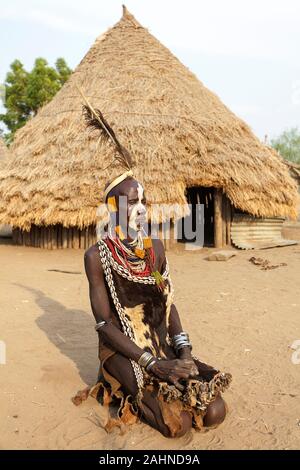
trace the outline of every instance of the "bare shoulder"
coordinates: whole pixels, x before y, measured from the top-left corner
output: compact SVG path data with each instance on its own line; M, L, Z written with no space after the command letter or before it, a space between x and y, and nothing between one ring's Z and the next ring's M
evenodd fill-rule
M85 251L84 256L84 261L87 274L89 273L87 272L96 272L94 271L101 273L102 271L102 265L100 260L98 244L94 244Z
M91 261L92 261L96 258L97 254L99 257L99 253L98 244L94 244L85 251L84 255L84 259Z
M163 243L160 238L153 238L152 240L152 244L155 251L159 255L164 257L165 253L165 251Z
M155 254L158 257L159 261L159 265L158 263L159 269L160 272L162 268L165 260L165 250L163 242L158 238L154 238L156 239L152 239L152 242Z

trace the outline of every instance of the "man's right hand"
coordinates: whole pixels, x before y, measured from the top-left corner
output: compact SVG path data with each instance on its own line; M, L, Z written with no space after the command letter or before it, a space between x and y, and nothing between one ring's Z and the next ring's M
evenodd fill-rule
M179 383L179 379L186 379L197 376L199 372L197 367L192 359L180 359L168 360L162 359L164 360L159 360L152 366L151 371L154 375L163 380L170 382L176 386L179 390L183 390L184 386Z

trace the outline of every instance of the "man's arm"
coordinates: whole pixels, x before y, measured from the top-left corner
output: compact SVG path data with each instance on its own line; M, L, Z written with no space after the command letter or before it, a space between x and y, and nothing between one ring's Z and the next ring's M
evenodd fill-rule
M169 325L168 330L170 338L182 332L183 330L180 319L178 311L174 303L171 306L170 314L169 319ZM182 359L187 359L192 358L191 349L186 346L179 350L178 357Z
M178 311L174 303L171 306L169 320L168 331L170 338L177 334L181 333L183 330L180 319ZM157 248L161 262L160 263L160 271L162 274L165 269L166 265L166 257L163 243L159 240ZM182 359L188 359L192 358L191 351L190 347L185 347L180 349L178 358Z
M111 311L108 295L104 281L104 275L97 246L92 246L85 254L84 258L86 274L89 282L89 289L91 306L96 322L105 321L109 323L99 329L99 335L103 337L114 349L129 358L137 362L144 351L140 348L128 337L123 334L111 321L113 314Z

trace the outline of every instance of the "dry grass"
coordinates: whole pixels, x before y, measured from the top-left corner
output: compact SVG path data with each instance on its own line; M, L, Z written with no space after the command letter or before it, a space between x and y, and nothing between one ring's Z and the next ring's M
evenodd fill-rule
M283 159L284 161L284 162L288 168L291 176L295 179L299 187L300 185L300 164L288 161L288 160Z
M0 222L26 229L32 224L47 225L60 223L66 226L84 227L96 222L96 209L102 199L104 183L119 173L119 168L103 170L113 157L113 149L94 132L87 132L82 115L82 99L76 87L81 88L94 107L99 107L117 134L121 142L131 151L137 162L136 177L145 184L149 203L185 203L185 188L194 185L222 187L234 206L257 216L283 216L296 217L297 187L286 167L274 150L263 145L253 134L247 125L238 118L156 39L125 10L122 19L105 34L98 38L65 85L48 105L44 106L37 115L18 131L12 148L13 156L0 174Z
M8 155L8 149L5 143L1 137L0 138L0 161L2 162L4 158L6 158Z

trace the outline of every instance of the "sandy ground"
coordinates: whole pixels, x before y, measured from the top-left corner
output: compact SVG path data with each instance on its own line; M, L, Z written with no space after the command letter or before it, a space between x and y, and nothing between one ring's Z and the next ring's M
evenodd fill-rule
M291 344L300 337L300 294L299 285L300 263L300 245L261 251L236 251L236 256L226 262L206 262L207 249L201 252L168 252L173 281L176 291L176 302L185 329L189 330L194 346L194 351L200 358L216 367L231 372L234 378L231 389L225 395L230 411L226 421L218 429L202 433L193 431L184 437L172 440L164 437L144 424L133 425L123 436L116 430L107 435L102 426L106 417L103 408L92 398L78 408L73 405L70 398L79 389L94 382L98 368L97 351L97 338L93 328L94 323L89 306L88 289L83 267L83 251L68 250L51 252L38 249L10 246L2 242L0 246L0 340L5 341L7 350L7 364L0 367L0 449L7 449L233 449L297 449L300 443L300 411L299 388L300 364L293 364ZM247 261L252 256L264 257L274 264L284 262L288 265L266 272ZM292 226L286 229L286 237L300 239L300 230ZM63 273L52 270L66 270L74 273Z

